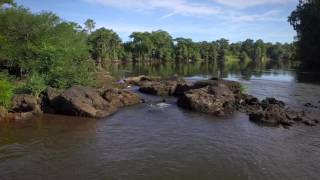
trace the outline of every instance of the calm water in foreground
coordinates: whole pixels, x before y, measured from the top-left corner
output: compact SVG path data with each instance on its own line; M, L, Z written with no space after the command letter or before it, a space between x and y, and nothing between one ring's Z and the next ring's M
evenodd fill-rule
M281 127L266 127L251 123L246 115L239 113L224 118L220 118L187 111L178 108L175 104L175 99L171 98L166 106L157 104L159 98L151 96L142 95L148 103L122 109L113 116L100 120L46 115L40 118L14 124L0 124L0 180L23 179L32 180L43 179L47 180L56 179L76 180L85 179L161 179L165 180L174 179L192 180L213 179L222 179L227 180L286 179L290 180L297 179L315 180L320 178L320 126L313 127L295 126L288 130ZM230 73L226 78L240 81L249 87L249 93L259 97L274 96L284 101L294 108L303 108L303 104L307 102L320 106L320 86L296 82L294 71L268 71L247 73ZM193 71L189 74L184 74L190 82L215 74L198 69ZM133 74L147 74L134 69ZM314 113L320 114L315 108Z

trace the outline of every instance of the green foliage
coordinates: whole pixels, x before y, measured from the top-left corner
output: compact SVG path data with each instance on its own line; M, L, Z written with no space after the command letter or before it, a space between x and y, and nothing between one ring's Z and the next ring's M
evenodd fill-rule
M241 84L241 85L240 89L241 93L248 93L249 87L245 85Z
M94 66L93 62L87 60L82 62L61 61L53 65L48 74L48 80L47 78L48 83L51 87L65 89L70 87L74 85L95 86L95 73Z
M113 60L117 60L121 59L123 49L120 38L116 33L111 30L103 28L100 28L89 35L88 40L88 44L90 45L91 49L92 59L93 57L100 66L102 62Z
M298 46L298 50L297 57L301 62L300 70L304 71L308 71L319 72L320 70L320 32L320 0L299 0L299 3L296 9L291 14L288 20L297 32Z
M0 0L0 7L5 4L15 5L14 1L12 0Z
M36 74L32 74L28 79L26 83L19 88L18 87L17 92L22 93L31 94L37 97L47 88L46 79L47 77L44 75Z
M10 68L21 69L15 74L18 76L24 75L29 76L32 83L27 89L32 93L38 94L43 84L59 88L67 88L75 84L84 85L92 84L94 80L93 76L94 70L94 63L88 63L89 55L89 47L87 44L87 35L81 27L75 23L62 21L59 17L52 13L44 12L37 14L32 14L29 10L22 7L12 7L10 8L0 9L0 65Z
M87 30L90 34L95 27L95 24L97 24L93 21L95 20L89 19L87 20L86 20L85 24L84 22L86 30Z
M5 106L3 107L9 108L11 104L11 101L14 95L14 85L12 84L10 79L8 75L4 73L0 73L0 106Z

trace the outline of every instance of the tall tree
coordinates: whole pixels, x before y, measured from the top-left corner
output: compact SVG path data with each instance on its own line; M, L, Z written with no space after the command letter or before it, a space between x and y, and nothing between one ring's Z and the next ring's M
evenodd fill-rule
M297 58L302 62L299 70L305 71L309 71L320 72L320 32L320 0L299 0L299 3L296 9L291 14L288 20L293 27L297 31L298 47Z
M117 60L121 59L122 50L123 50L122 42L118 34L111 30L103 28L101 28L91 33L88 38L88 42L91 47L91 50L92 58L96 60L98 67L102 65L104 61L111 60Z
M96 22L95 24L94 20L90 19L87 19L85 23L84 22L86 30L90 33L93 32L91 31L95 28Z
M9 8L0 9L0 64L10 68L19 69L20 75L30 76L32 74L36 74L42 76L46 76L46 83L51 86L64 88L76 84L86 84L90 78L91 70L89 70L90 66L87 62L88 56L88 47L86 43L86 36L76 23L65 22L53 13L48 12L44 12L36 14L31 13L28 9L13 6Z

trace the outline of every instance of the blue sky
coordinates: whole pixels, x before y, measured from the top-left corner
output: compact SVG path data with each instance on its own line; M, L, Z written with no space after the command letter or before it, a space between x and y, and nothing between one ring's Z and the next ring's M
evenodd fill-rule
M29 8L34 12L39 12L43 10L54 12L65 20L77 22L82 25L86 19L90 18L96 21L98 27L104 27L115 30L125 42L128 40L128 36L134 31L154 31L160 29L167 31L174 37L180 37L191 38L195 41L212 41L220 38L224 38L228 39L232 42L242 41L248 38L255 39L260 39L271 42L292 42L295 35L296 34L287 22L287 17L296 6L299 0L16 0L17 3Z

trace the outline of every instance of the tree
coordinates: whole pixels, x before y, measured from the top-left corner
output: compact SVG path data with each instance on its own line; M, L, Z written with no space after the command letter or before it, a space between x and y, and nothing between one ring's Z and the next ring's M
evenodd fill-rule
M178 38L177 37L174 41L176 45L175 46L175 55L177 62L185 62L192 61L193 56L194 52L194 41L193 43L192 39Z
M30 77L33 73L45 77L45 84L59 88L66 88L75 84L86 85L92 82L92 67L88 62L88 47L86 43L86 36L76 23L66 22L62 20L54 14L49 12L44 12L37 14L32 14L29 10L22 7L11 7L9 8L0 9L0 35L1 39L0 52L0 65L4 65L5 67L19 69L19 73L15 75Z
M91 31L95 28L96 22L95 24L94 20L90 19L87 19L85 23L84 22L86 30L90 33L93 32Z
M300 68L301 71L307 71L320 72L320 32L320 0L299 0L299 3L295 10L292 12L288 20L293 27L297 32L297 36L298 44L297 42L298 49L297 54L297 58L302 62Z
M12 0L0 0L0 7L1 7L5 4L15 5L14 1Z
M121 59L121 57L123 49L122 42L118 34L111 30L103 28L101 28L91 33L88 38L88 44L90 45L91 49L91 55L93 59L95 59L99 67L101 67L104 61L117 60Z
M220 78L222 78L224 72L226 57L226 49L222 47L221 46L218 52L218 67L220 71Z
M154 54L152 54L152 58L160 61L162 60L167 61L172 59L173 51L173 45L172 38L168 32L162 30L158 30L151 33L150 36L154 49L153 50Z
M147 32L133 32L130 36L130 37L132 40L131 44L132 48L132 51L134 60L142 61L151 60L151 59L153 56L154 44L151 37L151 33Z

